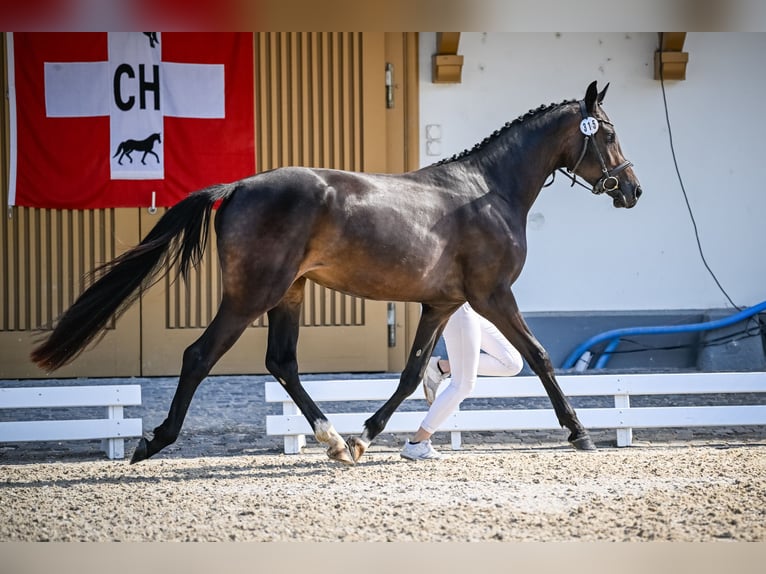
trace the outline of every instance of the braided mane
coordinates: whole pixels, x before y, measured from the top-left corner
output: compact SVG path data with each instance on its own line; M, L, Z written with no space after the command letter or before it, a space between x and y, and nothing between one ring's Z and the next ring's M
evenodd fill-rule
M575 102L578 100L566 100L559 103L552 103L548 105L542 105L535 109L530 109L528 112L517 118L512 122L506 122L502 128L498 129L471 148L458 153L448 158L443 159L431 165L437 166L449 163L466 157L482 149L512 128L557 107Z

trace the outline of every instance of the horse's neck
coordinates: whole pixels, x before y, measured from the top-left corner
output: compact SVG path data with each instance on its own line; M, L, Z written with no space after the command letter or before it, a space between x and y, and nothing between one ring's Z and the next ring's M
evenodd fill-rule
M508 199L526 211L530 209L540 192L546 180L554 170L564 165L566 155L563 150L568 138L566 134L569 129L566 110L554 107L535 120L528 120L512 127L489 146L483 157L477 157L479 166L492 189L506 195Z

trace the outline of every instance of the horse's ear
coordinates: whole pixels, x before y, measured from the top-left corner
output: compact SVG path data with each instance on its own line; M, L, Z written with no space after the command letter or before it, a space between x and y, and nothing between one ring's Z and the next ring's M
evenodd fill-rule
M608 89L610 84L608 83L607 83L603 90L598 94L597 100L600 105L603 101Z
M598 96L597 81L593 81L588 87L584 98L584 102L587 110L590 114L594 111Z

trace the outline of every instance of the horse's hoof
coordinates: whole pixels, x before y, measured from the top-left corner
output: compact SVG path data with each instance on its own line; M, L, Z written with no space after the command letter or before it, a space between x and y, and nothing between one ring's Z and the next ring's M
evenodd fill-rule
M344 444L342 448L335 448L331 447L327 449L327 454L330 459L340 462L347 465L354 465L355 461L350 451L348 445Z
M570 437L569 441L575 449L579 450L588 451L593 451L598 450L589 435L587 433L574 439Z
M130 461L130 464L134 464L141 461L145 460L149 458L148 449L148 443L146 439L142 437L139 442L136 448Z
M355 462L358 462L363 455L366 451L368 444L363 441L357 437L352 437L347 440L348 446L351 453Z

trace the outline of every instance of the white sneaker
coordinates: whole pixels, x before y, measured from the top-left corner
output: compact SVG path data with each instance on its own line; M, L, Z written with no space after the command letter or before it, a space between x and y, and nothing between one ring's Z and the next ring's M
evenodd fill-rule
M415 461L419 460L440 459L444 457L441 454L433 448L430 439L426 439L417 443L411 443L408 439L400 453L401 457L406 459Z
M434 402L437 390L439 387L442 381L448 377L448 375L441 372L438 366L439 356L430 358L422 383L423 389L426 401L429 406Z

